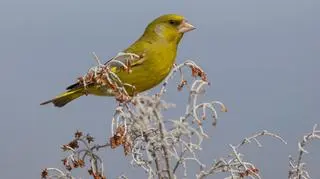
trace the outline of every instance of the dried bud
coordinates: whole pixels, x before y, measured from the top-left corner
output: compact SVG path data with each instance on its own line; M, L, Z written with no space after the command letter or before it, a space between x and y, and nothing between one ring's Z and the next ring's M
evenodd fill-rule
M73 160L72 162L73 164L73 168L78 168L79 166L79 164L77 160Z
M207 81L207 77L205 72L201 69L200 68L195 66L192 66L190 67L192 72L192 76L196 77L199 76L203 81Z
M240 172L239 175L241 178L245 178L243 177L248 176L254 174L256 174L260 171L256 168L251 167L249 168L245 171L244 172Z
M81 168L84 167L85 163L83 160L79 159L78 162L78 163Z
M82 137L83 133L79 131L76 131L75 134L75 138L78 139L81 137Z
M111 147L112 149L118 147L118 146L123 144L125 140L125 134L124 136L125 130L124 126L119 126L116 130L116 132L113 137L110 138Z
M177 88L179 92L180 91L181 91L183 87L187 84L187 81L186 80L182 80L179 84Z
M94 138L88 134L87 133L86 139L90 145L91 142L94 142Z
M118 102L123 103L128 101L132 98L131 97L121 92L116 92L115 94L115 98Z
M43 171L42 169L41 176L42 179L46 179L48 175L48 173L47 169L44 169Z
M66 166L68 163L67 158L65 158L61 160L64 166Z
M127 136L123 144L124 152L125 155L127 155L131 152L132 148L132 146L131 142L128 141L130 141L128 136L126 135Z
M77 140L74 140L72 141L68 144L66 145L68 146L72 148L72 149L76 149L79 148L79 145Z

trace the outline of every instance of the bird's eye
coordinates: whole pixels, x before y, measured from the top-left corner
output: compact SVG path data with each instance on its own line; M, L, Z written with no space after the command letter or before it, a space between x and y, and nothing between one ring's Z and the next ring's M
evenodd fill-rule
M169 20L169 22L171 25L175 25L176 23L177 22L173 20Z

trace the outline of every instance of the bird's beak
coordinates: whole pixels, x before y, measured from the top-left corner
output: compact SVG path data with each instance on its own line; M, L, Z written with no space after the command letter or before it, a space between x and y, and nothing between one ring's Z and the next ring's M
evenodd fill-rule
M191 31L197 28L194 27L194 26L187 22L187 20L183 20L182 22L178 27L178 31L181 33L183 33Z

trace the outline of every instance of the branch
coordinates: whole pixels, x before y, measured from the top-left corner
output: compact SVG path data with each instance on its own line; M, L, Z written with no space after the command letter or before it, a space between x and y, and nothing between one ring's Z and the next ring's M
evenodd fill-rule
M76 168L83 168L88 161L90 167L88 170L89 174L93 176L96 179L105 179L103 163L101 158L95 152L102 148L109 147L110 144L97 145L93 145L94 139L89 134L85 135L81 132L77 131L74 136L73 140L67 144L66 144L61 147L64 152L69 152L70 154L62 160L62 162L65 168L65 172L59 169L55 168L47 168L42 171L41 176L44 179L61 179L59 178L67 179L71 179L75 178L71 175L72 170Z
M251 178L255 178L260 179L259 170L253 163L245 161L243 158L244 155L238 152L239 148L254 141L258 146L258 147L262 147L262 145L258 139L259 137L266 136L270 136L273 138L280 140L282 143L287 144L287 142L280 136L276 134L264 130L261 132L259 132L249 137L243 139L242 142L236 145L229 144L230 148L232 149L231 152L227 157L221 158L217 161L214 161L213 165L209 169L205 170L201 170L199 174L197 174L197 179L202 179L210 175L213 175L219 173L228 173L231 175L230 176L226 178L233 178L231 179L239 178L239 179L244 177L247 176Z
M317 130L317 125L316 123L313 127L312 132L309 133L303 136L303 138L301 142L298 142L298 146L299 152L297 161L295 161L290 155L289 158L289 166L290 168L288 178L291 179L307 179L311 178L306 168L306 164L302 162L303 154L308 154L308 151L305 149L306 145L315 139L320 139L320 130Z

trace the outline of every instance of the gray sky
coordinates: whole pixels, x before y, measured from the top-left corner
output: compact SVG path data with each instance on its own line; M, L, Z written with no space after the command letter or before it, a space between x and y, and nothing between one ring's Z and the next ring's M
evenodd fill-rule
M47 167L61 167L60 160L63 155L59 146L70 140L76 129L91 133L100 143L110 136L110 121L116 102L110 98L84 97L60 109L49 106L40 106L39 103L56 95L94 64L90 52L94 51L101 57L108 59L126 47L140 36L146 25L157 16L167 13L175 13L184 14L198 29L187 34L180 45L178 63L190 58L205 69L212 84L208 90L206 97L224 102L229 108L229 112L221 115L216 128L210 129L211 138L206 142L202 157L203 161L209 165L211 159L226 155L229 151L228 143L237 143L244 137L262 129L266 129L281 134L288 142L288 146L267 138L263 140L264 148L259 149L249 146L242 151L259 166L263 178L286 178L288 173L288 155L297 155L297 142L301 135L311 130L313 124L319 123L320 89L319 79L320 73L320 0L301 1L297 0L270 0L266 1L246 0L220 0L186 1L182 2L174 1L123 1L111 2L107 1L61 0L48 1L40 0L0 0L0 50L0 78L1 82L0 105L1 122L0 129L1 150L0 155L0 178L39 178L41 169ZM108 176L112 178L119 175L124 171L133 178L139 178L143 174L141 169L129 169L128 160L122 154L122 149L103 151ZM320 142L316 141L309 150L310 155L305 158L313 178L320 178L318 167ZM166 99L181 106L187 98L179 97L173 85ZM176 117L184 112L178 108L174 112L168 113Z

